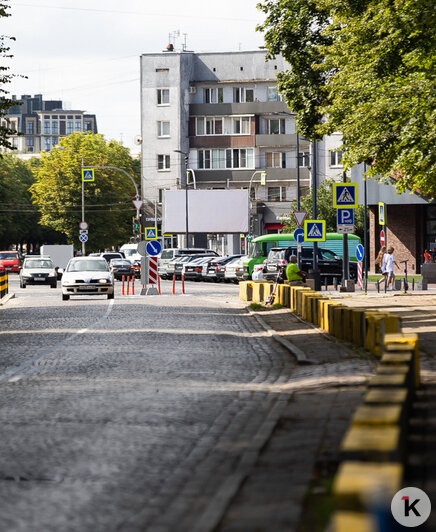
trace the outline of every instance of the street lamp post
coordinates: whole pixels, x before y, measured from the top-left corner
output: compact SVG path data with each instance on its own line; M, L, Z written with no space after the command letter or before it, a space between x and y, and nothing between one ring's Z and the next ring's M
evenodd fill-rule
M84 189L84 183L83 176L81 176L82 184L81 200L82 206L82 222L85 222L85 210ZM78 152L71 150L68 149L61 146L56 146L56 149L76 154L80 156L81 156L82 161L81 166L82 171L84 167L84 155ZM82 241L82 256L86 256L85 247L85 242Z
M189 219L188 200L188 173L189 157L189 153L178 150L174 150L174 152L182 154L184 156L185 168L186 179L185 186L185 233L186 247L189 248L189 234L188 223Z
M252 234L251 233L251 189L253 178L258 174L266 173L265 170L256 170L252 175L250 179L248 190L248 235Z

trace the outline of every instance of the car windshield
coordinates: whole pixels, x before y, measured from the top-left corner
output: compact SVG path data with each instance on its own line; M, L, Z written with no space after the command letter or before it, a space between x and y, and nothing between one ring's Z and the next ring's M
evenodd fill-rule
M273 261L280 260L284 258L284 254L285 250L271 250L269 253L268 258L268 262Z
M125 249L121 251L123 251L125 256L128 257L133 255L137 253L137 249Z
M334 253L329 250L321 249L320 251L322 259L333 260L337 260L338 258Z
M54 267L53 263L49 260L38 260L34 259L32 260L26 260L24 264L24 268L33 269L45 269L54 268Z
M79 260L70 262L67 268L67 272L73 272L94 271L108 271L108 266L106 260Z
M16 259L18 258L18 254L15 252L1 252L0 255L0 260Z

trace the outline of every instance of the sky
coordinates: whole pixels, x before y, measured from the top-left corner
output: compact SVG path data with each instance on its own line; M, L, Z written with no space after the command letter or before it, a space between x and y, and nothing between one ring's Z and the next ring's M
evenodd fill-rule
M169 34L180 34L171 40L179 50L186 39L187 49L198 52L217 51L252 50L263 45L263 35L254 28L265 16L255 7L259 0L222 0L213 3L206 0L166 0L162 3L146 0L15 0L9 0L11 17L1 19L1 34L15 37L16 41L10 42L12 58L6 62L10 74L23 75L4 87L11 95L42 94L44 99L62 99L66 109L82 110L97 116L98 131L107 139L119 140L134 153L139 153L139 147L134 144L134 137L140 133L140 54L164 51L169 41Z

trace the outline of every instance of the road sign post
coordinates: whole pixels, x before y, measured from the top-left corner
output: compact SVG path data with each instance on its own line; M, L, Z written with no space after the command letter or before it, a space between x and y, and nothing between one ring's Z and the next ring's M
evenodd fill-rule
M293 235L294 239L297 243L297 263L299 267L301 266L300 262L301 256L302 243L304 240L304 230L300 227L294 231Z

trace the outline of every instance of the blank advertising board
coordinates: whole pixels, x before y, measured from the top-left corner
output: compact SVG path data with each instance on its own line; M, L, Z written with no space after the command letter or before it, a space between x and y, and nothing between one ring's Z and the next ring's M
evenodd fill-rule
M248 190L188 190L188 233L248 233ZM168 190L164 192L163 204L162 233L184 233L186 229L186 190Z

